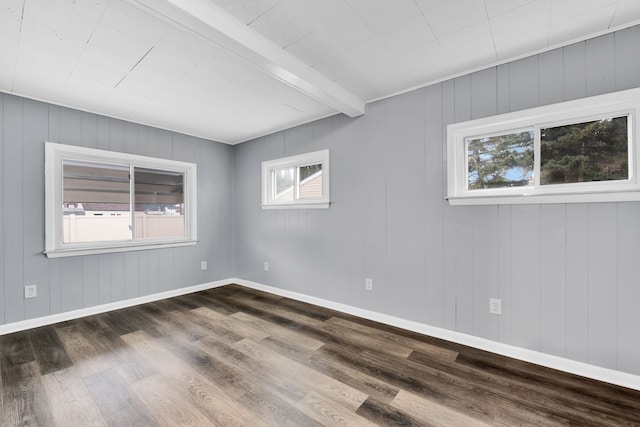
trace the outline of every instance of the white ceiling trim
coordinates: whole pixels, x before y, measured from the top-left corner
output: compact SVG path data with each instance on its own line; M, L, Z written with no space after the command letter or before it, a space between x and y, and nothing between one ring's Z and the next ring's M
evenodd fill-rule
M319 102L351 117L359 116L365 113L364 101L326 77L258 33L218 6L207 0L127 0L132 4L183 30L186 30L224 49L248 62L266 74L284 83Z

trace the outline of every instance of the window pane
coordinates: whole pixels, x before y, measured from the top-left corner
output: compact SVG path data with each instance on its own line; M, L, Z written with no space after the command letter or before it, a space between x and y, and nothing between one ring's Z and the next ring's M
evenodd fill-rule
M322 199L323 195L323 189L322 164L316 164L299 167L299 171L299 199Z
M273 170L275 186L274 191L274 195L273 199L276 201L290 201L294 200L294 168L285 168L281 169Z
M130 220L129 168L124 166L68 161L63 161L63 243L112 241L131 239Z
M534 158L533 160L534 143L533 130L469 140L467 142L468 184L468 190L496 188L533 186L533 180Z
M135 228L135 238L181 237L185 235L184 174L176 172L139 168L134 168Z
M600 181L624 180L629 178L628 163L628 147L627 116L618 117L568 125L541 129L541 184L555 184Z

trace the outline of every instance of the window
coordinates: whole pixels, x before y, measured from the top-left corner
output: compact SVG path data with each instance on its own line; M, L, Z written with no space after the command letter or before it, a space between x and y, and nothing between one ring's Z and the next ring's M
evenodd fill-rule
M268 161L262 162L262 205L264 209L289 208L328 208L330 200L329 193L329 150L323 150L315 152Z
M176 246L192 245L196 243L196 165L194 164L64 145L46 142L45 147L46 239L46 253L48 257L56 257L124 251Z
M638 177L638 159L636 119L640 105L640 89L625 91L511 113L448 126L447 155L448 200L450 204L557 203L640 200L640 181Z

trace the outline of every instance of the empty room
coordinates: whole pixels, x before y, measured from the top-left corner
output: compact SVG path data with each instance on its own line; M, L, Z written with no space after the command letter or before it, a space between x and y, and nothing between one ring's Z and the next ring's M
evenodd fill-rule
M640 426L640 1L626 0L0 0L0 426L609 426Z

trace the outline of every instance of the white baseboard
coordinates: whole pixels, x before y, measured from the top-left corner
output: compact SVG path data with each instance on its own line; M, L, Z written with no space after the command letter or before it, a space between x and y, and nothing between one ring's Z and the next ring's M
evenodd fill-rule
M254 289L331 309L441 339L491 352L524 361L640 391L640 376L584 363L465 334L360 308L270 286L238 278L232 278L173 290L122 301L11 323L0 326L0 335L21 331L133 306L235 283Z
M0 325L0 336L12 333L57 323L129 307L182 295L209 289L233 283L235 279L227 279L168 291L135 298L71 311L2 325Z
M254 282L241 279L232 279L231 282L255 289L342 312L426 335L498 354L562 371L640 391L640 376L597 366L506 344L453 331L360 308L269 286Z

